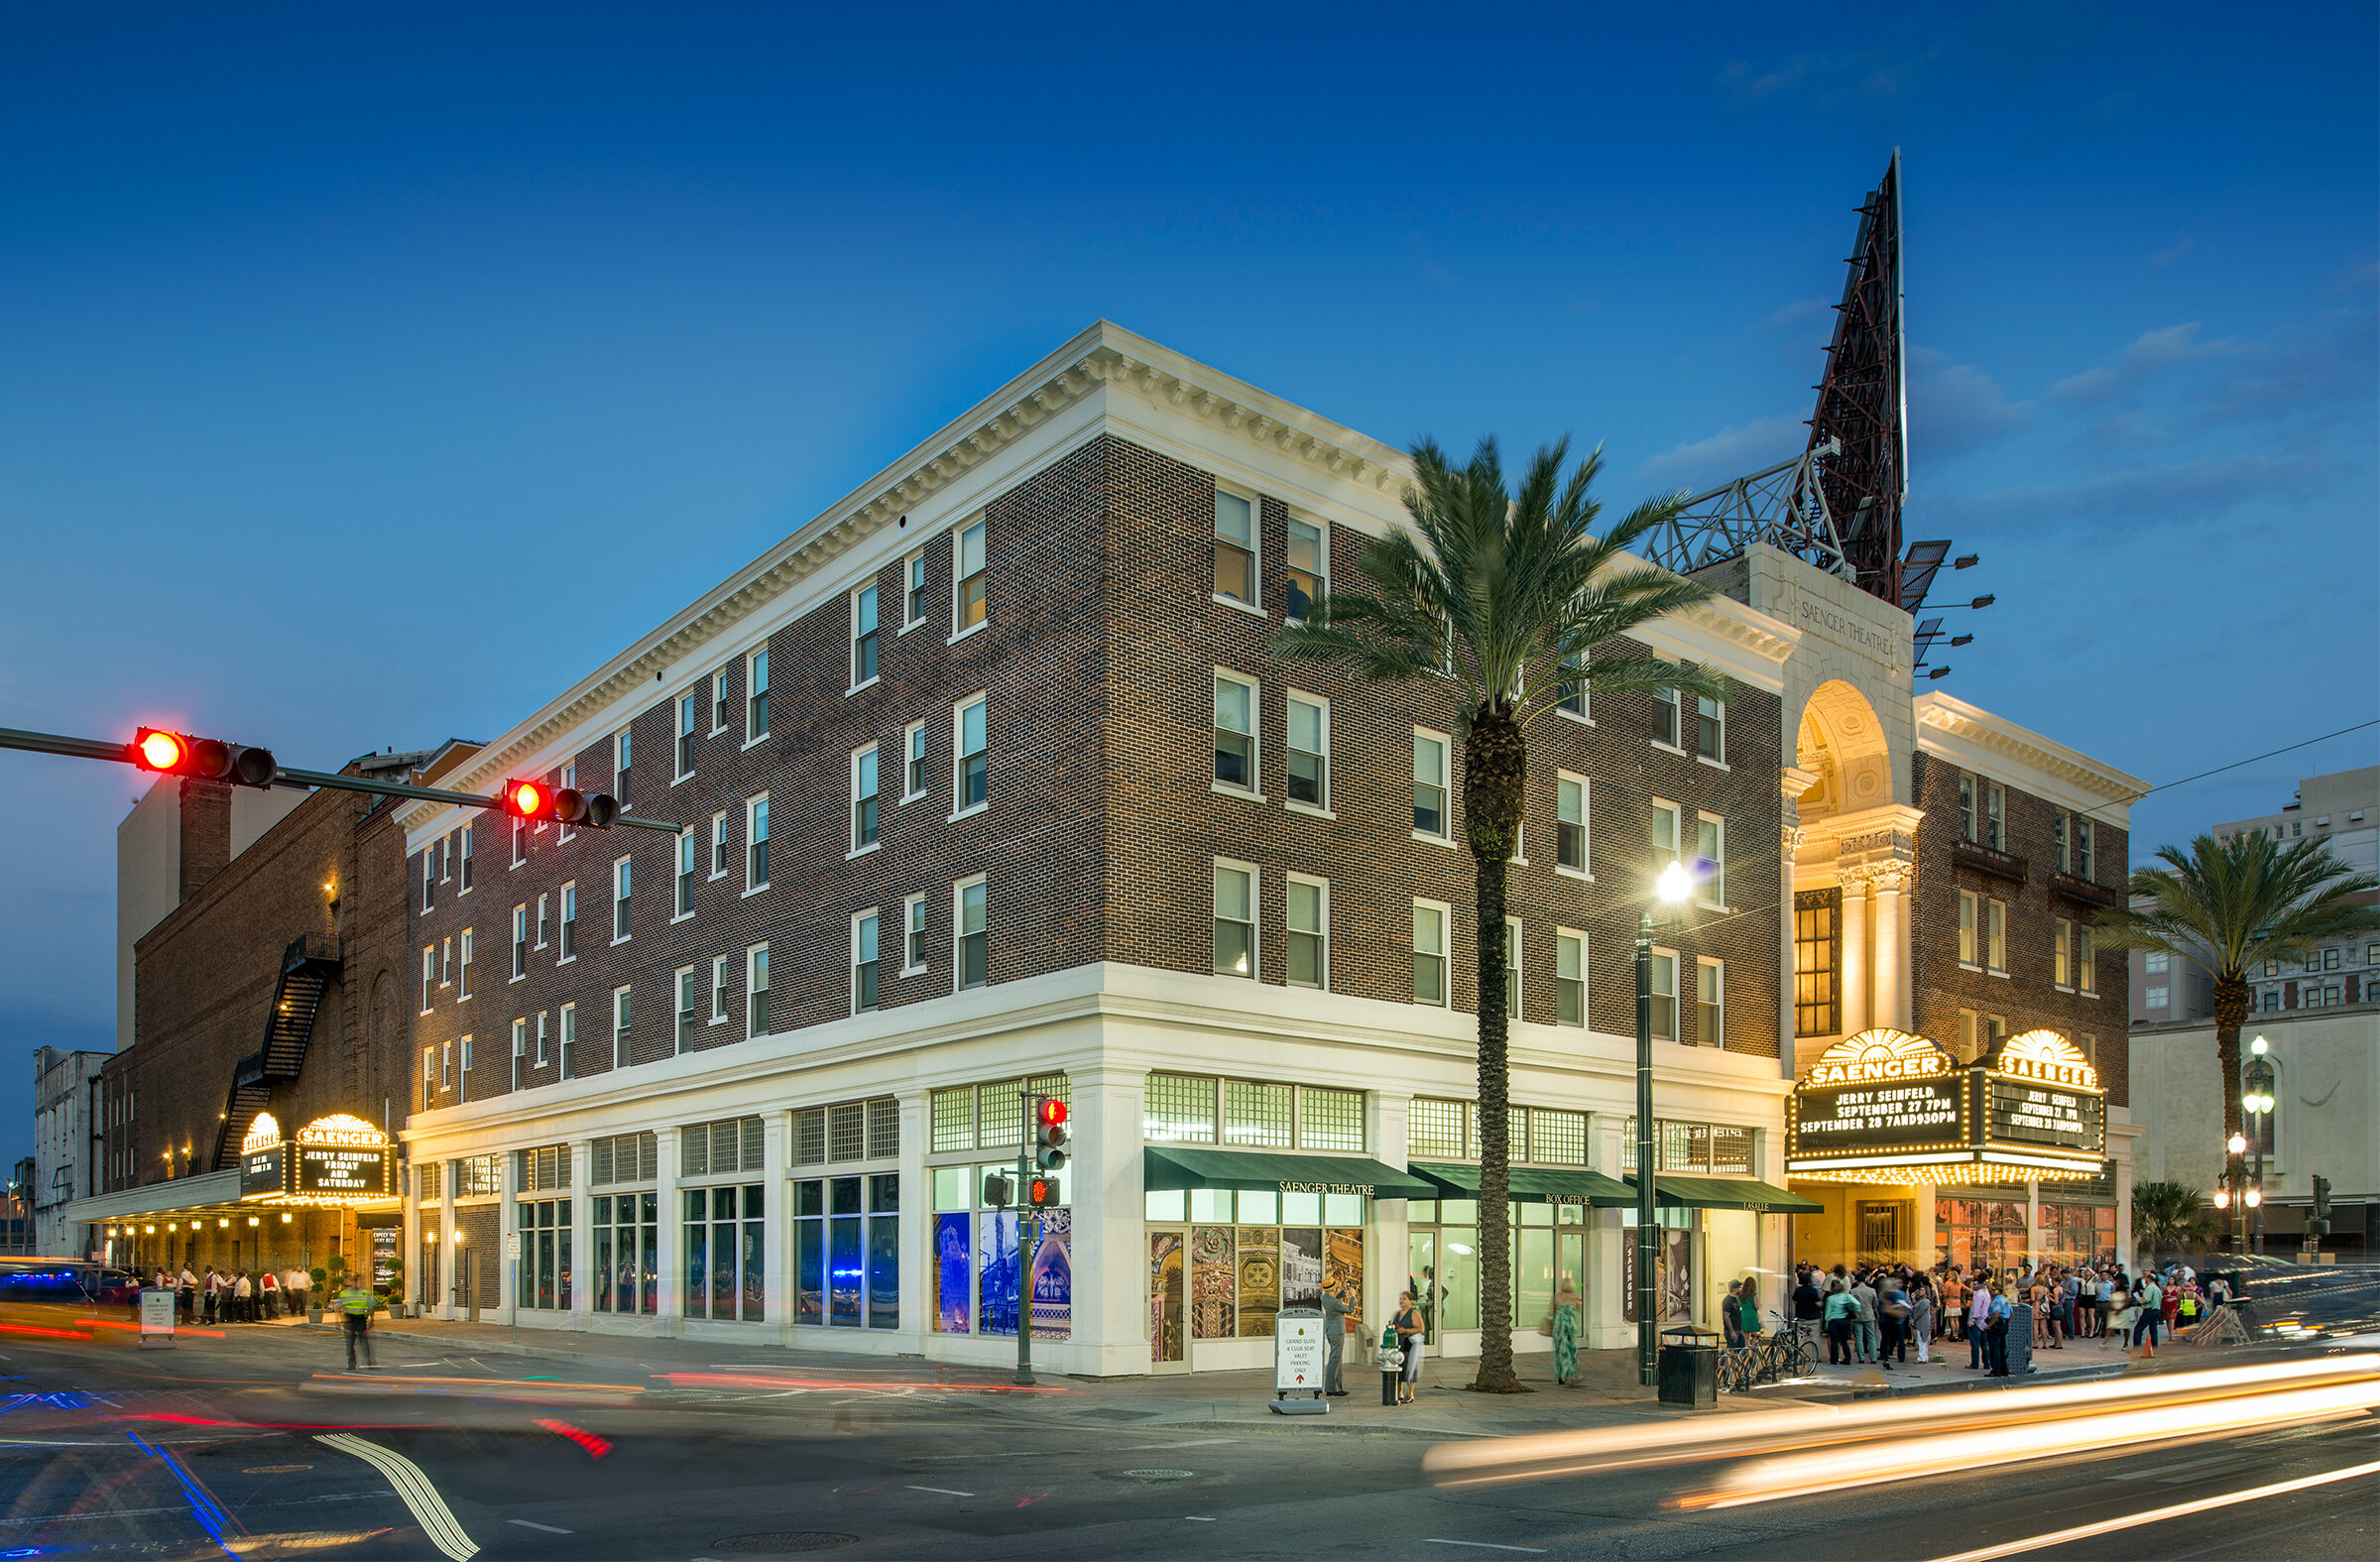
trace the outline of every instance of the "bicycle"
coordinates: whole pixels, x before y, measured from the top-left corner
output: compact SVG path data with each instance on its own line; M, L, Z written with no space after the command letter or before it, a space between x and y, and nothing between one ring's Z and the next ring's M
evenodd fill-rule
M1776 1321L1776 1330L1723 1353L1719 1366L1719 1384L1724 1391L1745 1392L1762 1383L1774 1383L1813 1375L1816 1359L1806 1340L1782 1316L1772 1311L1769 1316Z

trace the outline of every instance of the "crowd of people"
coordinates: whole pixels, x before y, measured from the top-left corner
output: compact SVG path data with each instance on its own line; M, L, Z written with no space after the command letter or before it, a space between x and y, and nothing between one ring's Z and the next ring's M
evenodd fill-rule
M150 1283L156 1288L176 1291L178 1315L184 1323L257 1323L305 1314L312 1280L302 1267L218 1270L209 1264L201 1277L186 1266L178 1275L161 1268L154 1271Z
M1886 1371L1931 1363L1937 1344L1944 1346L1943 1365L1954 1366L1957 1343L1967 1345L1967 1371L2009 1377L2008 1333L2018 1306L2030 1307L2033 1350L2062 1350L2071 1340L2122 1344L2152 1358L2159 1340L2195 1325L2231 1300L2228 1281L2219 1274L2202 1278L2186 1262L2132 1274L2119 1264L2026 1263L2011 1267L1941 1265L1923 1271L1907 1264L1834 1265L1797 1264L1788 1302L1793 1325L1815 1350L1823 1339L1830 1365L1874 1365ZM1756 1279L1731 1282L1722 1321L1730 1347L1761 1330Z

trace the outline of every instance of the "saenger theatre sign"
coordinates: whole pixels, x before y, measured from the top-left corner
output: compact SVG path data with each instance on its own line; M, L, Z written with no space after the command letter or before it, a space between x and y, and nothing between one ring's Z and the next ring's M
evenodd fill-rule
M1787 1169L1790 1175L1819 1180L1893 1183L1941 1183L2087 1177L2098 1174L2105 1147L2105 1096L2088 1061L2061 1035L2042 1029L2009 1038L1993 1056L1964 1068L1927 1037L1894 1029L1877 1029L1846 1038L1824 1053L1795 1087L1789 1104Z

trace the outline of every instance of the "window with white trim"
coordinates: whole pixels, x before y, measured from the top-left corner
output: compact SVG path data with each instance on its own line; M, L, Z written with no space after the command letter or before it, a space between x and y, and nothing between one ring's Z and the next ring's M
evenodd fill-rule
M1327 594L1328 533L1326 524L1291 517L1286 524L1286 562L1285 619L1301 623L1307 616L1311 602Z
M1655 948L1651 954L1650 968L1651 986L1651 1033L1654 1038L1674 1042L1678 1039L1677 1024L1677 991L1678 957L1674 950Z
M878 845L880 829L877 745L871 744L852 753L850 767L851 822L849 849L854 854Z
M700 867L701 842L691 829L680 832L676 839L677 853L674 917L681 918L691 916L694 910L694 887Z
M1655 691L1653 743L1674 750L1680 749L1680 693L1675 686L1667 686Z
M879 635L877 586L872 582L851 593L850 601L851 624L850 686L855 689L874 681L878 675L878 657Z
M709 735L722 734L728 726L729 708L729 675L727 669L723 667L711 674L710 685L711 709Z
M748 799L746 804L747 852L747 894L769 888L771 869L769 859L769 795L765 793Z
M421 909L425 912L434 909L436 877L435 872L436 850L433 846L425 846L421 854L421 877L422 893Z
M1984 902L1985 922L1985 969L1991 972L2005 974L2007 970L2006 957L2006 903L1995 899L1986 899Z
M1415 834L1451 840L1450 788L1448 778L1449 738L1417 727L1413 731L1413 827Z
M1252 866L1217 860L1213 866L1213 957L1215 974L1254 980L1257 976L1255 937L1255 871Z
M1556 970L1555 975L1557 1023L1565 1025L1584 1027L1586 1023L1587 935L1582 932L1559 928L1556 938Z
M576 766L574 762L561 766L559 789L572 790L577 789ZM575 838L575 831L567 823L557 826L557 841L565 843Z
M628 1066L631 1053L632 1021L631 988L626 985L613 989L613 1028L614 1036L613 1063L615 1068Z
M711 963L711 985L712 991L710 1024L726 1023L731 1018L731 1007L737 963L732 955L714 956Z
M954 926L956 987L960 990L984 986L988 981L988 891L985 879L981 876L954 884Z
M1556 705L1557 712L1583 720L1590 719L1588 666L1590 659L1584 650L1560 659L1560 683Z
M528 1023L526 1018L517 1018L512 1021L511 1034L511 1090L518 1091L523 1089L527 1064L527 1043Z
M1255 533L1255 506L1248 497L1218 489L1216 499L1214 594L1250 606L1255 605L1255 590L1257 547Z
M1699 758L1723 765L1726 761L1726 706L1721 700L1703 696L1696 696L1696 753Z
M458 1002L469 1000L473 995L473 975L475 960L475 930L467 928L461 932Z
M458 894L469 893L474 886L475 826L465 825L460 830L460 887Z
M1286 876L1285 918L1287 981L1292 985L1322 989L1329 987L1329 881L1293 873Z
M632 881L631 860L624 856L613 861L613 875L614 928L612 942L616 944L627 940L631 934L631 920L630 911Z
M852 960L852 1013L856 1015L876 1010L880 1002L879 982L880 922L878 909L871 908L852 916L851 956Z
M749 654L746 664L747 682L747 719L745 743L748 745L769 736L771 720L770 689L770 652L765 648Z
M1557 776L1557 872L1585 877L1589 871L1588 797L1589 787L1588 778L1562 771Z
M691 1050L701 1006L701 992L697 967L689 965L677 969L673 974L675 1005L673 1051L681 1054Z
M613 744L615 751L615 781L613 795L622 809L629 808L632 798L631 774L633 763L633 732L628 729L623 729L614 736Z
M422 951L419 1013L426 1015L432 1012L437 973L437 954L434 946L425 946Z
M577 1013L575 1003L565 1003L559 1008L558 1024L559 1071L561 1079L568 1080L576 1077Z
M1678 805L1655 797L1651 803L1651 832L1654 857L1657 864L1680 860L1681 850L1682 808Z
M953 714L954 750L954 816L985 805L988 793L987 696L978 694L956 705Z
M923 624L926 614L925 552L921 549L907 555L903 562L903 631Z
M1704 812L1697 815L1697 901L1707 906L1724 907L1726 903L1726 874L1725 821L1718 815Z
M1420 1006L1448 1007L1448 907L1441 903L1415 899L1412 903L1413 940L1412 944L1413 1002Z
M1725 1049L1724 1005L1725 977L1724 962L1710 957L1698 957L1697 964L1696 1045Z
M2073 957L2073 939L2074 925L2071 919L2060 917L2053 920L2053 985L2061 990L2071 990L2074 984ZM2152 954L2150 958L2150 971L2163 970L2164 962L2162 954Z
M528 821L514 817L510 822L509 838L510 848L509 868L517 868L524 865L527 859L526 851L528 831Z
M912 894L903 900L902 923L904 940L902 976L922 974L926 967L926 897L922 894Z
M694 749L701 713L702 694L697 690L690 690L677 698L676 705L676 738L673 757L675 764L673 782L691 778L694 768Z
M1505 920L1506 1009L1507 1019L1515 1021L1522 1019L1522 960L1524 943L1522 923L1518 918L1507 916Z
M548 1040L549 1011L540 1010L536 1017L536 1037L535 1066L540 1071L548 1065Z
M729 832L727 811L719 810L711 816L709 878L714 881L726 877L729 870Z
M748 1039L764 1036L771 1032L770 996L771 992L769 946L763 943L749 947L746 953L746 1026Z
M1328 700L1292 690L1286 694L1286 798L1292 804L1326 812L1330 806L1329 769L1330 717Z
M963 634L985 621L988 614L985 521L980 518L955 532L953 542L953 635Z
M914 721L904 728L902 743L903 765L903 802L923 797L926 790L926 722Z
M1974 892L1960 890L1958 894L1958 958L1962 966L1979 968L1979 936L1981 919L1979 898Z
M1258 695L1254 681L1218 670L1213 677L1215 743L1213 781L1217 785L1251 793L1257 790L1256 727Z
M566 963L575 959L577 912L576 887L574 882L566 882L560 887L559 949L556 963Z
M2086 996L2097 996L2092 928L2085 924L2077 927L2077 963L2078 991Z
M510 980L517 981L526 978L529 946L528 904L517 903L512 912L512 966Z

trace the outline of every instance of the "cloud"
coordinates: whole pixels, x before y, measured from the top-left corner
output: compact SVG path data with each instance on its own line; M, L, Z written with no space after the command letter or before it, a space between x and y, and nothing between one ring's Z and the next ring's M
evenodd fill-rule
M1813 297L1796 300L1778 308L1763 323L1763 328L1780 328L1829 313L1833 306L1827 299Z
M1700 488L1713 486L1772 465L1798 454L1807 445L1808 431L1802 420L1791 417L1765 417L1727 427L1701 440L1681 443L1643 463L1638 476Z
M2242 455L2106 471L2067 484L2025 484L1968 496L1946 496L1929 504L1929 520L1947 523L1955 533L2033 540L2058 533L2124 533L2194 529L2226 522L2245 511L2247 522L2262 521L2286 507L2301 505L2343 473L2341 468L2299 452L2261 451Z
M2194 239L2186 232L2178 232L2173 243L2167 247L2151 255L2149 264L2160 270L2165 269L2187 256L2195 247Z
M1765 69L1744 60L1731 60L1721 70L1720 83L1740 104L1757 105L1806 92L1815 106L1832 106L1847 102L1892 105L1909 101L1919 91L1923 75L1944 51L1938 48L1896 59L1874 50L1851 53L1798 53Z
M2243 350L2229 339L2202 344L2195 339L2203 322L2192 321L2145 331L2124 348L2113 363L2092 368L2055 382L2047 393L2051 400L2077 402L2104 400L2152 378L2178 368Z
M1972 364L1953 363L1937 351L1912 348L1909 355L1913 371L1908 388L1911 460L1950 460L1991 443L2025 423L2037 410L2034 402L2009 402L1989 375Z

